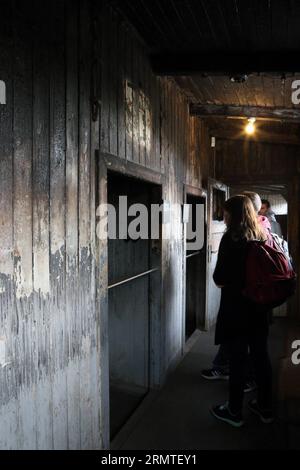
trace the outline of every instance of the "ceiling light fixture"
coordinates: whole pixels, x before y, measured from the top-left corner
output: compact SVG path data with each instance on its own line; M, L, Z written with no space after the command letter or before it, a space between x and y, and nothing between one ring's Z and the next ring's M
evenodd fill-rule
M246 134L251 135L253 135L255 131L255 124L256 118L249 118L246 127L245 125L245 130Z

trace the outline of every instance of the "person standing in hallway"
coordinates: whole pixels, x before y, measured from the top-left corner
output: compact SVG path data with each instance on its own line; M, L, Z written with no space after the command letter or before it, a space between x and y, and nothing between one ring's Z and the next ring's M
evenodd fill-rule
M266 229L260 224L252 203L249 197L245 195L238 195L226 200L224 210L224 218L227 228L220 244L217 263L213 277L215 282L222 290L220 306L216 326L215 341L216 345L225 344L229 352L229 399L228 403L211 408L211 413L218 419L237 427L243 426L243 418L242 414L246 365L249 351L254 368L257 387L258 398L249 402L249 408L260 417L263 422L268 423L273 421L272 410L272 372L267 345L269 325L269 308L263 309L245 297L242 292L245 286L245 282L247 247L248 242L252 240L266 241L268 237Z
M261 202L261 208L258 215L262 216L267 217L270 223L271 227L271 232L276 234L280 237L282 237L282 231L279 222L277 222L276 217L274 212L271 208L271 206L270 202L266 199L262 199Z
M202 377L208 380L229 380L229 350L227 344L221 344L215 357L213 361L212 368L204 370L201 372ZM256 387L255 381L253 379L253 373L251 361L248 361L247 374L244 388L244 392L249 392L253 391ZM245 191L241 193L251 199L256 214L259 214L262 206L262 202L260 196L255 192L249 191ZM258 215L258 220L261 226L267 230L270 230L271 228L269 221L267 217L262 215Z

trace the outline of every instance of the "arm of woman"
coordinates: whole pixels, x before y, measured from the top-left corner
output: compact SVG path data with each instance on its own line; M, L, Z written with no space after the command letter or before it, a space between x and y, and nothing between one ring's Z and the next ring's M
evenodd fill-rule
M228 279L228 273L230 264L230 259L226 234L222 237L219 248L217 261L213 276L214 281L217 287L223 287L231 279Z

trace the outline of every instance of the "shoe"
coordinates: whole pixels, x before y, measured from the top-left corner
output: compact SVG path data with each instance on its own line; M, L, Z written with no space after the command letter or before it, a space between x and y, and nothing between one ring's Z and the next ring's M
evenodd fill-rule
M213 369L204 370L202 371L201 376L206 379L209 380L228 380L229 378L229 374L218 369L212 368Z
M225 405L220 405L213 407L210 411L212 415L216 418L229 424L235 427L239 427L243 426L244 423L242 419L242 415L240 413L238 414L232 414L230 411L227 403L223 404Z
M256 381L247 381L245 384L244 389L244 393L248 393L253 391L256 390L257 386L255 382Z
M259 407L256 400L250 400L248 404L248 408L255 414L260 417L261 421L266 424L270 424L274 421L274 417L272 411L273 410L264 410Z

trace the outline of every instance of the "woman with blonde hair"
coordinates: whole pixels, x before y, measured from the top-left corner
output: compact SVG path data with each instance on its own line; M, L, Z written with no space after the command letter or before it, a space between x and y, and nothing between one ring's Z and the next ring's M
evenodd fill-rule
M253 413L257 414L264 423L273 422L272 409L272 372L267 345L269 322L269 308L263 309L243 295L243 290L245 286L246 264L248 242L254 240L265 241L268 237L266 230L259 222L252 201L245 195L238 195L232 197L225 202L224 211L224 218L227 228L220 244L217 263L213 277L216 285L222 289L220 307L217 320L215 339L215 344L226 344L229 351L229 403L213 407L211 411L216 418L237 427L244 425L242 413L246 364L249 350L254 368L258 395L256 400L249 401L249 407Z

